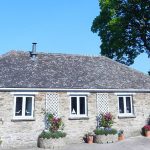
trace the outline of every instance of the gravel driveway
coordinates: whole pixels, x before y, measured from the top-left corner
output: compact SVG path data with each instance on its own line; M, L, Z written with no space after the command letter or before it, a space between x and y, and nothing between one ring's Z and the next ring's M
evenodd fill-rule
M129 138L123 141L114 143L106 144L85 144L87 143L79 144L74 144L68 145L64 148L61 150L150 150L150 138L147 138L145 137L140 136L138 137ZM21 149L24 150L44 150L46 149L36 148L28 148L24 149ZM19 148L20 149L14 149L16 150L22 150Z

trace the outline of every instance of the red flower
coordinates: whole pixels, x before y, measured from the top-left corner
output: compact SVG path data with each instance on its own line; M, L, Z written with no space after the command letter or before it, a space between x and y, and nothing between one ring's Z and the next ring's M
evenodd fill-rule
M101 126L107 128L105 127L110 128L114 122L113 120L113 116L110 112L106 112L108 113L102 114L102 119L101 117L100 124Z
M146 131L150 131L150 125L146 125L142 128Z
M50 114L49 123L50 121L50 131L54 132L58 130L63 124L62 119L60 118L55 117L54 115Z

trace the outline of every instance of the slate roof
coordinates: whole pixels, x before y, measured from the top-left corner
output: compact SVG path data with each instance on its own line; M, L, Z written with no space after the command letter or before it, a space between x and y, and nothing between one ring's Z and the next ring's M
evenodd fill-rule
M0 88L53 88L53 89L57 88L62 89L150 89L150 77L119 63L115 62L108 58L101 56L95 57L75 55L59 54L54 54L38 53L38 54L35 60L31 59L29 52L17 51L12 51L8 53L0 56Z

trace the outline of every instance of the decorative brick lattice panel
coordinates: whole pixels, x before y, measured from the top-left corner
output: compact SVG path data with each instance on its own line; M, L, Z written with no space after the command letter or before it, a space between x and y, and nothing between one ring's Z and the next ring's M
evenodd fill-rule
M109 112L108 103L108 94L102 93L97 93L97 112L98 116L103 113Z
M55 93L47 93L46 96L46 113L51 113L55 115L57 117L58 116L59 106L59 95Z

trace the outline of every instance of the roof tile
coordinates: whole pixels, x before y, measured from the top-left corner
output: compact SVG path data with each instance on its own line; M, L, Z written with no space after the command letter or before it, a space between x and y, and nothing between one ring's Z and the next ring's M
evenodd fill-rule
M74 89L150 89L150 78L149 76L137 71L103 56L95 57L76 55L58 54L54 54L38 53L38 54L35 60L31 59L30 53L21 51L12 51L6 54L5 54L0 57L0 88L52 88L69 89L67 88Z

